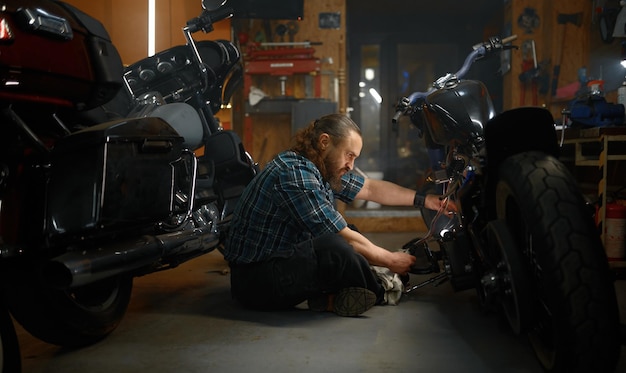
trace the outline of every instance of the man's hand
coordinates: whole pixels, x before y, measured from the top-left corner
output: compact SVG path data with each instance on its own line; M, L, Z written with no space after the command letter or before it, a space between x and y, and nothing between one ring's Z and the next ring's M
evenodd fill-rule
M411 266L415 263L416 259L415 257L405 252L398 251L396 252L390 252L390 259L389 263L387 267L393 272L401 275L405 275L409 273Z
M356 252L364 256L370 265L385 267L395 273L402 275L406 275L410 271L411 267L416 261L415 257L402 251L391 251L376 245L360 233L351 229L349 226L338 232L354 248Z
M448 199L440 199L440 195L431 194L427 194L424 203L424 207L433 210L437 211L444 207L443 215L447 215L453 212L458 212L456 204L452 201Z

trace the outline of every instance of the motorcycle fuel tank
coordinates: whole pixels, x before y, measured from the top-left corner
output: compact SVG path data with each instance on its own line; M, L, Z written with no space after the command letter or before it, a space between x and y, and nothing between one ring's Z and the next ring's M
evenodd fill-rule
M488 120L495 116L495 110L486 86L480 81L467 80L451 84L430 94L426 99L427 105L425 112L429 130L433 139L437 144L444 145L452 143L465 143L483 136L484 126Z

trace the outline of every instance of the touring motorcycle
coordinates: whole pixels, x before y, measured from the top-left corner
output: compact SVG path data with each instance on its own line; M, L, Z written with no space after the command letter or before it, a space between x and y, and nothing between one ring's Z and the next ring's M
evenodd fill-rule
M229 40L194 41L193 32L212 32L214 23L234 15L223 0L203 0L201 15L188 21L183 30L187 44L173 47L125 67L103 24L67 3L43 0L6 0L0 10L0 267L4 300L16 321L35 337L52 344L74 347L95 343L113 331L125 313L130 299L134 277L171 268L222 246L236 199L259 169L233 131L223 129L215 115L242 82L241 52Z
M400 100L392 122L396 123L407 116L423 136L433 169L423 186L424 190L442 193L443 198L456 204L458 212L452 216L443 216L441 211L421 210L430 232L424 237L418 237L404 245L404 250L428 259L422 267L413 269L413 273L437 273L434 277L408 288L407 293L428 284L449 281L455 292L475 288L482 306L487 310L502 311L514 333L527 336L538 359L545 370L551 372L610 372L614 370L620 355L620 323L614 281L592 212L572 175L560 160L554 119L548 110L538 107L519 107L496 114L486 86L480 81L463 79L474 62L514 47L511 43L516 36L506 38L494 37L473 47L459 71L442 76L425 92L416 92ZM434 243L438 244L439 250L430 250Z

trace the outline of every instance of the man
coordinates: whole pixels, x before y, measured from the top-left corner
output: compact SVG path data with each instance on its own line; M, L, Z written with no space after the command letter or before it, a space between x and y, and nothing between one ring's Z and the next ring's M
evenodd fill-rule
M348 116L332 114L315 120L296 134L294 147L277 155L248 185L236 207L224 253L225 258L231 265L231 295L245 306L256 309L269 310L290 308L308 299L310 309L332 311L342 316L358 316L373 306L384 302L384 289L371 269L371 265L385 267L398 274L407 274L417 258L404 252L392 252L376 245L358 232L350 228L333 203L336 198L348 203L355 199L364 199L385 205L425 207L430 209L455 208L435 195L424 195L387 181L368 179L350 172L363 147L360 129Z

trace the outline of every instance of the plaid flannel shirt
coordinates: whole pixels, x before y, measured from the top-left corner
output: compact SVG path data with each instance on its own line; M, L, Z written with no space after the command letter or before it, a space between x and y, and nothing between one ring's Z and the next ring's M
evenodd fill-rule
M281 153L269 163L263 171L256 176L246 188L235 209L224 251L225 259L234 264L242 264L262 261L275 257L290 257L297 244L326 233L335 233L348 226L345 220L335 207L335 198L350 203L363 186L365 180L362 176L352 173L345 174L342 179L343 189L338 192L333 192L328 183L324 181L317 167L308 159L290 150Z

